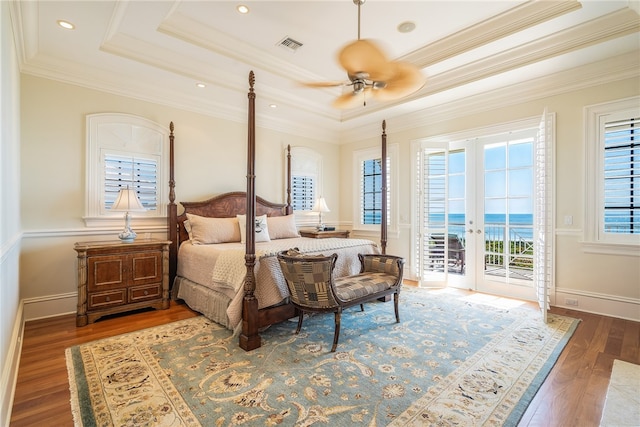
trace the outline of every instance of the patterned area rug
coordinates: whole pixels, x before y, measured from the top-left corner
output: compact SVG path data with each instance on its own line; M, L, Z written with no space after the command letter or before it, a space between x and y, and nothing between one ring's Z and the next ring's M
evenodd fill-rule
M555 315L544 325L540 314L530 309L493 307L449 291L431 291L405 287L401 295L400 311L401 323L395 323L392 302L366 304L364 313L355 307L343 313L341 335L337 352L329 353L333 336L333 315L316 315L305 319L301 333L294 336L296 322L286 322L271 327L262 333L263 347L247 353L239 348L237 337L202 316L69 348L66 352L74 418L77 426L226 426L230 425L293 426L329 425L334 426L483 426L516 425L576 327L578 320Z

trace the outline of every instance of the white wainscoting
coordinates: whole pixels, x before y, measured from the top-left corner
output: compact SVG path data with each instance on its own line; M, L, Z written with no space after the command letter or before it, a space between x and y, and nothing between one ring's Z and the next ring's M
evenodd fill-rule
M18 373L19 363L21 355L24 326L23 307L22 301L19 306L12 330L10 344L7 353L7 357L4 364L0 383L1 399L0 403L2 410L2 419L0 419L1 426L10 426L10 421Z
M75 314L77 309L77 292L69 292L69 293L32 298L23 299L24 311L24 321L28 321L52 317L68 314Z
M598 293L593 293L564 288L555 288L555 302L554 306L566 308L584 312L596 314L640 322L640 300L636 299ZM566 305L566 299L577 300L578 305Z

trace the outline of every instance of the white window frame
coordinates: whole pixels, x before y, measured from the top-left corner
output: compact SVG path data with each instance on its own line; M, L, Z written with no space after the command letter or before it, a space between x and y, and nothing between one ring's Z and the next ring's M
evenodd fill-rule
M362 224L361 220L363 216L362 207L362 163L368 160L372 160L381 158L381 148L377 147L355 151L353 159L353 182L354 188L352 229L355 231L380 235L380 224ZM398 195L398 188L397 188L399 168L398 164L399 154L399 144L389 144L387 148L387 153L389 169L387 173L387 229L388 233L398 233L398 209L397 205Z
M313 183L313 188L314 200L309 210L295 210L294 213L301 214L313 213L311 210L317 198L323 196L322 189L322 173L323 167L322 156L312 149L305 147L291 147L291 176L300 175L310 177ZM292 190L292 202L293 204L293 187ZM293 179L290 183L293 184Z
M104 159L106 154L135 158L145 158L154 159L157 163L157 209L141 212L132 212L131 216L138 226L166 226L166 221L168 198L168 165L166 160L169 147L169 131L160 125L145 118L133 115L120 113L99 113L86 116L87 145L86 152L86 172L85 223L87 227L103 227L122 226L122 212L111 212L104 207Z
M603 129L605 121L611 121L621 114L630 117L640 117L640 96L588 106L584 107L585 135L585 216L584 240L582 244L584 252L640 256L640 235L604 233L604 134Z

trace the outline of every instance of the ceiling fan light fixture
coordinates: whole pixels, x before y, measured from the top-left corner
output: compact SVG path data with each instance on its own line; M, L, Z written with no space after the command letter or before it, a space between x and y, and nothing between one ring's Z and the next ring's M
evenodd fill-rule
M366 85L365 81L363 80L358 79L353 82L353 92L357 94L358 93L362 92L365 89Z

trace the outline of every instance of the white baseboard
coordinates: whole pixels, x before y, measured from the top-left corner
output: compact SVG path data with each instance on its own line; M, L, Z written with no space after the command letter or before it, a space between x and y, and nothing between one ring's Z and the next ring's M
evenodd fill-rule
M68 314L76 313L77 309L77 293L75 292L34 298L27 298L23 300L24 306L24 320L28 321L58 316Z
M555 293L555 301L554 306L607 316L640 322L640 300L631 298L581 291L565 288L556 288ZM566 303L567 299L576 301L577 305L570 305Z
M23 303L20 302L12 331L10 343L5 364L2 368L2 376L0 380L0 396L2 396L0 403L1 409L2 419L0 419L0 425L9 426L11 417L13 403L17 381L19 363L21 355L23 334L24 330L24 316Z

